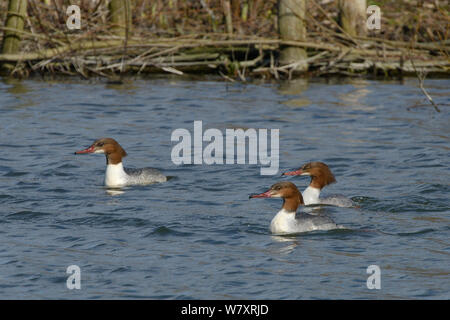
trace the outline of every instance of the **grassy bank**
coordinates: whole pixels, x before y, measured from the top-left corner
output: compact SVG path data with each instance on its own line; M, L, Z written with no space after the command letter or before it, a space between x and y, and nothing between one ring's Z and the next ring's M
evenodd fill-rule
M97 76L112 78L125 74L157 73L212 73L219 74L231 81L245 80L249 77L284 78L295 76L295 64L280 65L278 59L280 46L294 46L306 49L309 68L300 76L324 76L331 75L392 77L421 72L443 76L450 75L449 40L450 18L448 1L367 1L367 5L376 4L381 8L381 29L369 31L363 36L352 36L342 30L338 22L337 1L321 0L308 0L305 21L307 32L306 41L288 41L279 39L278 30L277 0L249 0L245 1L203 0L190 1L172 0L133 0L129 9L130 23L123 31L123 36L118 35L106 0L84 0L77 1L55 0L29 0L24 30L18 34L21 38L19 53L0 54L0 62L9 62L15 66L6 72L14 76L25 77L32 73L79 75L86 78ZM67 18L66 9L69 4L78 4L81 10L81 30L69 30L66 24ZM0 27L5 25L8 1L0 0ZM3 26L0 35L9 30Z

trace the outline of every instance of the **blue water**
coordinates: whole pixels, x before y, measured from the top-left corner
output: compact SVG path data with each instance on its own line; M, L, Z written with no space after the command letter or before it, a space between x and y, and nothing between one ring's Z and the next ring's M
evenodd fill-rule
M7 299L116 299L139 298L164 299L418 299L450 299L450 212L449 191L450 171L449 80L427 80L425 84L442 111L438 114L424 98L415 79L386 82L360 80L296 81L281 83L258 82L247 84L172 78L128 81L120 86L97 81L56 80L0 81L0 298ZM340 193L354 200L360 208L323 207L318 209L348 230L312 233L286 237L272 236L268 228L272 218L281 206L281 199L248 199L249 193L262 192L277 181L290 180L303 190L310 181L305 177L260 176L260 165L174 165L171 160L171 132L179 127L193 132L194 120L202 120L204 129L249 128L280 129L280 171L295 169L308 161L319 160L328 163L338 182L324 189L324 195ZM105 160L101 155L73 155L100 137L114 137L126 150L125 166L136 167L154 166L174 178L163 184L125 188L122 193L113 193L103 187ZM78 265L81 271L81 290L69 290L66 285L68 265ZM368 265L379 265L381 272L381 289L367 289Z

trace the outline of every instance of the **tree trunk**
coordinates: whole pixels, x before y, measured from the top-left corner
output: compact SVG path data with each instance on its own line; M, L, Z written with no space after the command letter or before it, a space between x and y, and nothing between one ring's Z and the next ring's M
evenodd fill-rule
M8 6L8 13L5 25L5 27L12 30L6 30L4 34L2 46L2 54L13 54L18 52L20 48L20 40L21 42L20 32L23 31L25 18L27 14L27 0L10 0ZM1 69L6 72L10 71L14 68L15 64L5 63L1 65ZM13 31L17 30L18 32Z
M338 5L339 15L338 19L341 27L351 36L362 36L366 35L367 31L366 23L367 17L366 11L367 7L366 0L339 0Z
M305 4L306 0L278 0L278 16L279 32L281 40L302 41L306 41L306 30L304 22L305 14ZM306 52L303 48L287 46L282 46L280 49L280 57L279 62L283 65L300 61L307 58ZM299 64L294 71L306 71L308 67L306 62Z
M110 18L112 25L111 29L114 34L118 36L124 37L130 33L131 27L131 5L129 0L111 0L109 4Z
M224 0L223 4L225 19L226 21L227 33L231 35L232 33L233 35L233 22L232 18L230 1L228 0Z

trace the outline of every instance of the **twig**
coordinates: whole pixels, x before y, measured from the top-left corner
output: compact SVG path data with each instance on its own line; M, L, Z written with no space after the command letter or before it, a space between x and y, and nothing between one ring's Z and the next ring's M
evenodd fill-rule
M161 69L167 72L179 75L183 75L183 72L171 67L161 67Z
M231 82L235 82L235 80L224 74L220 71L219 72L219 73L222 77Z
M433 100L424 87L424 82L426 75L423 71L419 73L416 68L413 60L411 60L411 62L413 66L417 76L419 83L420 88L428 100L430 102L437 112L440 112L440 110L437 105Z

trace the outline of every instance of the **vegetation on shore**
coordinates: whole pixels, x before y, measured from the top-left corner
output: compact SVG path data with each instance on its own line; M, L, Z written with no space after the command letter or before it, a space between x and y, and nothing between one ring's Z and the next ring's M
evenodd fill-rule
M25 77L32 73L81 75L82 77L101 76L112 79L118 75L163 72L182 74L187 72L216 73L231 81L240 80L245 81L248 77L289 78L296 74L296 63L281 65L278 60L280 47L289 46L306 49L308 70L300 74L309 76L342 75L398 76L422 72L446 76L450 74L449 41L450 20L449 11L450 7L448 1L394 0L367 1L367 5L377 4L381 10L381 30L367 30L364 35L351 35L340 26L337 0L307 0L304 21L307 32L305 41L282 40L279 36L277 0L142 0L128 1L127 14L129 21L118 31L107 0L29 0L23 30L16 33L21 39L19 52L0 54L0 63L11 63L12 67L3 71L14 76ZM68 17L66 10L70 4L77 4L81 10L81 30L69 30L66 24ZM10 28L6 27L8 0L0 0L0 44Z

